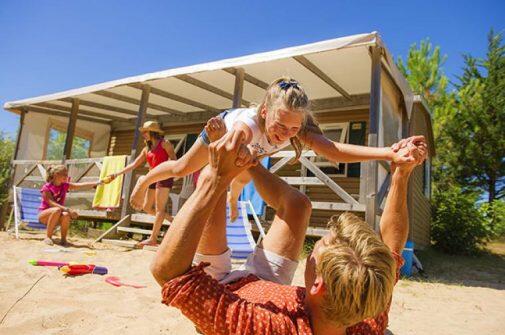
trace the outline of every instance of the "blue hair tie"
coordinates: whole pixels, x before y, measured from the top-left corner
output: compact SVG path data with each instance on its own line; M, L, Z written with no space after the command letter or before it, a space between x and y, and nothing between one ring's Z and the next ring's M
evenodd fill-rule
M278 84L281 89L286 90L290 88L291 87L298 89L299 89L298 82L294 80L289 80L291 81L282 81Z

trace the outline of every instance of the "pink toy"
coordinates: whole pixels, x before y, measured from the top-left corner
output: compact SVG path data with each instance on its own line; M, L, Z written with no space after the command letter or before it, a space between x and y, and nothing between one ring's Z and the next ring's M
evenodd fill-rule
M135 288L144 288L147 286L143 285L142 285L127 283L122 282L119 277L113 276L109 276L104 280L108 283L117 287L123 286L127 286Z

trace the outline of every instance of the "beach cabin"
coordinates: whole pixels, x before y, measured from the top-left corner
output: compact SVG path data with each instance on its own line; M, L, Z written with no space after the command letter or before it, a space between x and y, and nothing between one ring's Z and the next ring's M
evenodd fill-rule
M143 144L138 129L145 120L157 120L162 123L168 139L173 142L179 156L189 148L208 119L229 108L246 107L259 103L269 83L280 76L289 75L301 82L311 99L313 112L325 134L334 141L372 146L388 146L402 138L415 134L423 134L427 137L431 158L435 154L430 112L421 97L414 95L405 79L399 71L379 34L374 32L328 40L299 46L135 76L57 93L5 103L4 110L20 115L20 128L14 161L13 185L28 187L39 187L48 164L62 162L68 165L72 180L96 180L104 155L127 155L132 159L139 153ZM292 163L293 151L288 149L279 152L271 158L269 169L309 196L314 207L308 235L321 235L330 216L345 211L352 211L363 217L372 227L377 228L390 180L388 162L371 162L360 164L349 164L327 161L308 149L298 162ZM409 189L409 204L411 219L410 237L419 249L430 244L430 157L423 167L417 167ZM69 201L80 209L82 219L116 221L131 214L128 224L133 224L136 220L128 205L129 194L136 180L145 170L124 177L122 207L115 211L97 211L90 208L92 193L73 194ZM47 149L59 139L62 144L58 159ZM173 190L176 194L189 184L180 179ZM272 211L267 209L262 217L267 226L272 217ZM77 159L72 146L79 140L80 155Z

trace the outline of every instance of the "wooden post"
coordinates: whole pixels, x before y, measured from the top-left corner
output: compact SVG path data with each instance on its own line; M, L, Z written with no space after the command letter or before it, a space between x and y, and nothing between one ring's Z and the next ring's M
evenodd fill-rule
M373 46L371 54L371 81L370 100L369 123L368 146L377 148L378 140L379 116L382 117L381 108L381 70L382 48L377 46ZM376 201L378 177L378 161L369 161L364 164L363 175L364 179L365 199L366 208L365 217L367 223L377 231L379 230L378 223L376 219L377 211L377 205Z
M19 128L17 135L16 143L13 155L13 160L16 160L18 157L18 152L23 128L25 119L26 111L27 110L23 109L21 110ZM9 195L2 205L0 209L0 230L2 230L6 227L5 222L5 218L7 213L9 201ZM10 177L7 190L7 194L11 194L12 185L14 185L14 182L16 166L11 161L11 166Z
M79 107L79 99L73 97L72 102L71 113L69 118L69 122L67 128L66 138L64 147L64 151L62 161L62 163L71 158L71 154L73 141L74 137Z
M150 93L150 86L146 85L142 85L142 93L138 112L136 120L136 125L134 131L134 137L130 157L128 163L132 162L138 156L142 149L141 148L142 143L141 140L141 136L139 128L142 126L145 121L148 104L149 97ZM133 188L132 180L133 178L133 172L128 172L125 176L123 186L123 190L124 198L122 206L121 214L121 218L124 218L129 212L129 200L130 194Z
M232 108L240 108L242 104L243 87L245 72L243 68L237 68L235 72L235 81L233 99Z

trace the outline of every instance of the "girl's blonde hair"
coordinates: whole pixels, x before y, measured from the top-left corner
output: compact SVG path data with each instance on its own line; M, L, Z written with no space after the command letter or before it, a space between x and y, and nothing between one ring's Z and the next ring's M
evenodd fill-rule
M273 81L268 87L262 102L260 104L257 109L257 114L260 127L265 132L265 119L262 118L260 114L262 109L265 108L269 112L284 107L291 111L303 113L302 127L301 132L312 131L321 133L319 128L310 111L310 101L303 87L295 80L289 77L282 77ZM301 155L303 148L303 146L298 137L294 137L290 139L290 141L296 153L295 159L298 159Z
M67 169L65 165L52 165L48 167L46 171L46 182L51 182L54 180L54 176L61 173L65 171L66 173Z

